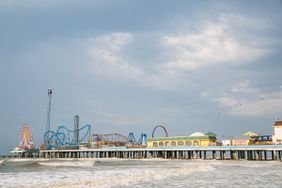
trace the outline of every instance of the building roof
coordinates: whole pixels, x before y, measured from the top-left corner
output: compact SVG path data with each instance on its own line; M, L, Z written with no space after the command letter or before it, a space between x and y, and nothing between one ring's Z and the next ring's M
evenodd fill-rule
M282 120L276 120L274 125L272 126L282 126Z
M166 137L159 137L149 138L146 140L151 141L161 141L176 140L181 140L185 141L188 140L186 141L195 140L216 140L216 137L214 136L205 135L203 136L182 136Z
M207 133L205 134L211 136L216 136L216 134L210 131Z
M205 136L205 134L201 132L194 132L194 133L189 136Z

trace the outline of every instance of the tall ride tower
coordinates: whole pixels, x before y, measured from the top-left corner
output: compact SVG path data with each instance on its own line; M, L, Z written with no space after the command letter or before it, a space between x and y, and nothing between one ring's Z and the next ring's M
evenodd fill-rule
M74 117L74 136L73 141L76 146L80 145L79 144L79 117L80 116L76 115Z
M50 119L51 105L52 90L53 89L48 89L48 99L47 114L46 128L46 132L50 131Z

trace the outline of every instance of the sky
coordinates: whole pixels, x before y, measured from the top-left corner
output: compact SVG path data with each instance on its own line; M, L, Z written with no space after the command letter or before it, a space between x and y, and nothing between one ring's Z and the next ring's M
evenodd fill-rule
M34 142L37 147L42 143L46 123L47 101L47 89L53 88L51 116L51 129L55 130L57 126L62 125L73 128L73 115L80 115L80 125L92 124L91 133L119 133L126 135L133 131L137 140L143 132L150 136L154 126L161 125L166 127L170 136L187 135L200 131L204 133L211 131L217 134L218 140L229 138L240 138L243 132L250 131L262 134L272 134L274 121L282 117L282 1L276 0L201 1L127 0L106 0L102 1L92 0L77 1L61 0L0 0L0 83L1 87L0 108L0 154L6 154L19 143L19 129L25 123L32 125ZM156 135L161 136L165 134L161 130L157 130Z

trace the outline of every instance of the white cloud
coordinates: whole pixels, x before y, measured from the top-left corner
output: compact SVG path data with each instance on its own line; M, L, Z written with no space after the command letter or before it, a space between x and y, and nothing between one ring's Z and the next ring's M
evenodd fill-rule
M169 89L182 88L186 85L190 85L195 83L195 78L188 78L186 71L198 70L204 67L215 66L220 66L228 64L235 65L253 62L271 51L254 45L252 41L247 41L243 40L234 34L247 27L252 26L257 29L259 28L268 27L264 22L245 17L241 15L227 14L221 14L216 22L209 22L202 24L198 32L192 32L189 30L185 33L179 33L168 35L163 35L160 39L160 48L155 50L160 52L154 58L158 60L155 64L144 64L140 60L133 58L129 51L129 47L133 48L130 51L134 51L135 43L142 42L131 33L112 33L105 35L95 37L87 40L87 52L90 59L91 69L97 74L119 80L129 80L148 88L159 89ZM243 85L232 88L234 92L246 89ZM259 43L260 38L256 38L256 43Z
M130 116L124 116L120 114L112 113L97 113L96 116L96 120L94 120L98 123L103 123L115 125L128 125L137 124L138 122L137 118Z
M203 91L201 94L202 97L206 97L210 95L208 94L210 93Z
M259 89L250 87L248 80L233 86L229 91L222 93L222 96L213 100L218 102L219 106L224 109L227 113L231 115L250 116L275 116L282 112L281 106L282 106L282 91L270 92L264 92Z
M241 82L232 86L231 89L232 92L237 93L243 93L244 95L249 94L257 94L259 93L258 89L250 87L250 81L248 80Z
M247 23L255 22L255 20L250 20L242 16L232 15L221 15L217 23L211 23L211 22L203 24L202 28L196 33L179 34L169 35L162 37L161 42L167 56L168 60L164 65L164 69L181 70L194 70L206 66L217 64L229 64L233 63L236 64L240 63L251 62L269 53L269 50L268 50L254 46L251 41L242 41L233 34L231 34L244 28ZM232 22L236 21L237 16L238 17L237 21L243 20L243 25L236 24L230 25L229 21ZM263 27L263 24L256 24L257 27Z
M183 79L181 74L176 73L172 71L165 71L161 70L159 66L152 65L148 65L150 69L155 73L147 73L136 63L131 62L130 55L127 54L126 48L130 46L133 42L134 38L133 34L129 33L111 33L111 34L99 36L97 37L88 39L86 43L87 53L90 60L90 66L91 70L100 76L102 76L117 80L129 80L141 85L146 88L155 89L168 90L177 87L182 83Z
M97 73L103 76L111 77L115 79L139 79L139 77L143 75L143 70L135 64L128 61L124 51L124 48L131 43L133 39L133 35L130 33L110 33L112 34L100 36L95 38L90 38L88 41L88 55L90 58L91 67L95 73Z

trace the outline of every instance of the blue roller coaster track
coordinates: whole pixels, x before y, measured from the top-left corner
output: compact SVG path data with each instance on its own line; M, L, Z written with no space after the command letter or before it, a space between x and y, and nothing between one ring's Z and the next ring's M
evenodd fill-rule
M73 148L77 148L81 142L89 142L90 140L90 133L91 125L88 124L78 129L78 132L80 136L78 143L75 140L74 135L75 131L73 130L71 130L62 125L57 128L57 131L54 131L50 130L46 131L44 135L45 145L46 149L55 149L64 147Z

